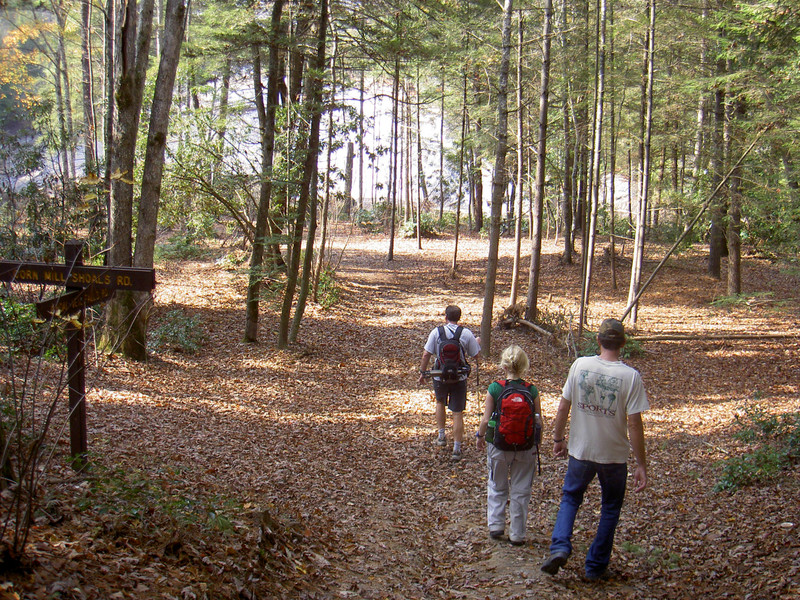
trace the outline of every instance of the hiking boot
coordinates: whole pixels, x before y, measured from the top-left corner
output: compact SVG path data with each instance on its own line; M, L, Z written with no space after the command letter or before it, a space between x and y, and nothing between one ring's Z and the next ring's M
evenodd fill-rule
M447 443L446 438L438 438L433 442L435 446L443 447L447 445Z
M550 575L555 575L559 570L566 563L569 556L567 552L555 552L550 555L541 566L542 571Z
M504 534L504 530L494 530L489 532L490 538L497 540L502 538Z
M461 460L462 456L462 454L460 450L456 451L454 450L450 460L453 462L457 462Z
M509 541L511 545L516 546L524 546L526 542L526 540L525 539L517 540L509 538Z
M582 577L583 580L591 583L609 580L612 576L612 573L608 569L604 569L604 570L598 573L585 573Z

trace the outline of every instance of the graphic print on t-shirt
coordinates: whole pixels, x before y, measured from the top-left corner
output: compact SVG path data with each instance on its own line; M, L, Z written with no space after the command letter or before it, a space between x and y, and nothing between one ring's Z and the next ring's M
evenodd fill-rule
M587 370L580 370L579 375L580 398L577 404L577 408L587 413L600 417L615 417L617 409L617 402L622 379L615 377Z

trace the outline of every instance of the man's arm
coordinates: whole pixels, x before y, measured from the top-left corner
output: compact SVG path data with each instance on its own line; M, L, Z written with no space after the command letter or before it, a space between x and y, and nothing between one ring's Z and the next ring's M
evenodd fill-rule
M634 473L634 491L639 492L645 489L647 485L647 472L644 430L641 412L627 416L628 431L630 443L637 464Z
M418 385L424 383L425 379L423 372L426 371L432 354L427 351L423 351L422 357L420 365L420 376L419 374Z
M562 397L558 407L556 416L554 421L553 440L554 444L553 448L553 452L556 457L562 458L566 458L568 454L568 450L565 435L565 431L567 422L571 408L571 401Z

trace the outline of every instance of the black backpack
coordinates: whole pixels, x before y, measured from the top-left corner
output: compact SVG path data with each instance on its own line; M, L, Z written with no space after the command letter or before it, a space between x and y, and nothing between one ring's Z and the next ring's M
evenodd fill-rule
M459 381L462 375L469 375L471 369L466 360L464 350L460 342L460 337L463 330L462 326L457 327L452 338L447 338L446 334L447 330L443 325L438 327L439 338L437 344L436 369L441 371L440 378L441 382L451 383Z
M534 396L527 385L510 381L497 381L503 388L495 403L495 408L490 421L490 427L493 423L492 437L486 441L491 441L498 449L510 451L527 450L539 445L541 437L541 428L537 423L535 417L536 412Z

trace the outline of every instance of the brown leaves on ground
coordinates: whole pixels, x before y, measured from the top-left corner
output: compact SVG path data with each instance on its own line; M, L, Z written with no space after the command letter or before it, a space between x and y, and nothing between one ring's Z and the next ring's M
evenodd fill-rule
M541 574L566 463L553 459L547 443L542 449L542 476L535 479L528 523L528 544L520 548L488 539L485 521L485 459L472 445L481 402L501 350L513 341L528 350L546 418L553 417L571 358L558 344L525 328L492 331L492 361L482 363L470 384L463 461L451 465L449 448L435 448L432 391L415 385L422 346L430 329L441 322L445 305L457 302L463 310L462 324L479 331L487 241L461 237L456 278L451 277L453 240L426 240L421 252L414 241L397 240L393 262L386 262L387 241L356 236L335 245L346 246L337 279L343 299L330 310L309 307L297 344L286 352L274 348L278 318L273 307L263 306L260 345L242 343L246 275L209 262L165 265L158 270L154 323L177 307L202 318L208 343L198 355L163 352L146 365L112 359L89 395L88 413L94 468L85 480L63 467L47 485L51 519L43 512L31 537L29 570L6 577L0 597L53 598L296 598L422 599L435 598L795 598L800 592L798 467L772 482L729 493L714 492L720 460L746 449L731 436L734 414L753 396L774 412L799 410L800 316L796 293L798 278L765 261L747 258L743 275L746 291L771 293L770 301L715 308L710 301L724 294L724 284L705 275L703 257L695 253L672 259L641 300L639 334L790 333L786 338L761 340L644 341L645 356L627 361L642 372L653 408L645 415L651 486L642 494L629 493L617 533L611 582L590 585L581 581L582 562L594 532L599 508L598 489L592 486L577 522L574 554L563 571L553 578ZM547 246L543 262L540 306L552 321L568 321L578 308L580 264L560 265L556 246ZM627 295L627 273L618 272L620 289L611 290L608 264L598 258L589 313L590 328L607 315L621 315ZM511 241L503 240L495 314L506 308L511 268ZM659 258L653 248L645 274Z

